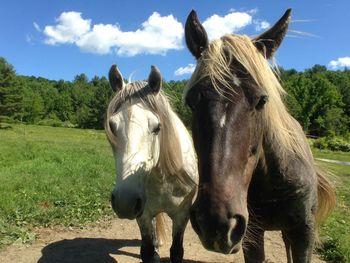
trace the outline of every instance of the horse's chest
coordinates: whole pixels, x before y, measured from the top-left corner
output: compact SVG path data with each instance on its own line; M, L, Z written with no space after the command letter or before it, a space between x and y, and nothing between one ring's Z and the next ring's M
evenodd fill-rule
M168 178L165 180L154 180L148 182L147 193L147 198L151 206L170 209L177 207L181 204L184 199L192 190L191 188L187 186L182 183L174 176L173 178Z

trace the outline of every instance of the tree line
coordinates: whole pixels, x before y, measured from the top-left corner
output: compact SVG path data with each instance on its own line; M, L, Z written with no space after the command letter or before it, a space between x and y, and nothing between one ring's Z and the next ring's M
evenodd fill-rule
M15 69L5 59L0 57L0 122L18 122L32 124L85 128L103 129L105 112L112 95L107 78L95 76L90 81L85 74L77 75L73 81L58 80L60 81L49 80L41 77L23 76L16 74ZM332 71L323 66L317 65L300 73L294 69L288 70L280 69L280 78L287 93L285 100L290 112L300 123L307 134L317 136L342 135L349 135L350 117L350 70ZM181 81L164 81L163 89L169 96L173 107L188 128L190 127L191 117L190 110L183 104L182 93L187 83L186 79Z

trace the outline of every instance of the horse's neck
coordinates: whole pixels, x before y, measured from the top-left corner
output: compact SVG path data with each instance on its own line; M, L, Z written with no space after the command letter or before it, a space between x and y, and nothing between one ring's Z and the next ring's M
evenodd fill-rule
M306 139L300 126L292 118L292 120L295 125L291 128L295 129L296 134L300 135L299 141L300 145L304 149L306 154L297 153L289 149L283 148L283 145L279 142L265 130L267 127L261 129L262 133L260 148L257 165L252 177L249 190L249 197L252 202L257 202L270 201L279 198L277 199L295 198L306 193L310 190L308 188L310 181L312 184L312 179L315 175L313 160L313 158Z
M179 142L181 146L182 147L186 147L191 146L191 151L195 151L194 150L192 146L192 141L188 132L186 128L182 122L176 114L172 111L170 112L171 120L178 136Z
M260 172L261 173L269 174L272 170L278 170L280 169L281 157L270 143L265 141L264 137L262 143L261 148L260 155L258 159L257 169L262 168Z
M313 156L305 135L299 123L290 115L290 121L288 129L292 130L296 138L295 145L300 146L293 149L289 147L283 146L283 142L278 142L274 136L268 135L268 130L262 126L263 132L262 145L263 151L262 151L265 156L265 159L269 160L273 163L277 163L279 168L283 170L287 169L289 165L290 160L297 159L304 163L313 165Z
M262 139L262 146L261 144L262 149L260 152L259 161L258 166L263 167L266 174L271 174L272 172L275 176L279 171L283 170L287 170L285 169L288 168L288 161L285 160L287 156L286 155L277 143L269 141L271 139L266 136L265 135ZM291 158L295 157L289 155L287 159Z
M186 128L183 123L179 118L174 112L171 112L171 117L173 124L173 125L176 130L177 136L180 144L183 163L183 170L193 181L198 182L197 160L194 148L192 139Z
M290 182L298 179L302 175L298 175L300 167L303 167L303 169L311 172L314 168L313 158L311 152L307 143L306 138L303 147L305 147L305 151L307 154L305 157L292 151L286 151L281 148L279 144L275 142L271 142L269 138L263 137L262 142L261 149L258 160L256 172L257 176L262 176L265 178L271 178L284 181L285 180Z

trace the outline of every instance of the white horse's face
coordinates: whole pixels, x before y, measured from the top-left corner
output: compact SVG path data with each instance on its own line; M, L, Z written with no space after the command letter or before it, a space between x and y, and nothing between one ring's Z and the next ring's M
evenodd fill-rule
M112 133L115 141L112 145L116 164L116 186L112 193L111 203L114 210L120 218L134 219L142 214L146 200L145 185L148 176L157 165L159 160L160 148L160 144L159 133L161 129L160 121L157 115L152 112L140 98L131 98L124 102L114 114L108 117L108 134ZM112 89L116 92L121 92L125 87L122 76L114 64L111 68L109 75L109 79ZM161 77L159 71L156 67L152 67L151 73L148 80L148 87L153 94L158 94L161 86Z
M144 187L147 176L157 165L159 158L160 145L159 144L159 134L161 125L158 117L143 105L139 99L134 99L131 105L127 102L110 118L109 123L112 130L116 138L116 145L113 150L116 164L116 186L113 192L114 197L120 202L115 203L114 209L120 217L133 218L141 213L145 202L145 198Z
M127 183L128 178L137 174L139 178L133 180L138 180L137 185L141 185L143 180L144 175L149 174L153 168L157 165L159 157L159 134L161 127L158 117L144 106L141 102L135 102L131 106L126 103L110 118L109 122L112 130L116 137L117 145L114 149L114 153L116 162L117 174L117 185L123 183Z

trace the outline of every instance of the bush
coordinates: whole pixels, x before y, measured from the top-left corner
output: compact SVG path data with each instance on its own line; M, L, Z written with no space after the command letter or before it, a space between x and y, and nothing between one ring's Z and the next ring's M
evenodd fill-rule
M312 146L314 147L322 150L327 149L328 145L326 141L326 139L327 138L323 137L312 141Z
M64 121L63 123L62 121L62 126L60 127L71 128L75 128L78 126L74 124L73 124L69 121Z
M4 123L0 123L0 129L7 130L13 129L13 128L10 124Z
M38 125L47 126L57 127L61 127L62 125L62 121L55 119L43 119L38 122Z
M44 119L40 121L36 124L43 126L61 127L68 128L73 128L77 127L77 126L68 121L65 121L63 122L57 119Z
M337 151L350 152L350 143L346 142L344 139L337 137L322 137L324 138L320 138L313 141L313 145L315 148L322 149L328 149L333 151Z
M11 117L5 116L0 115L0 122L4 123L15 124L21 123L22 122Z

